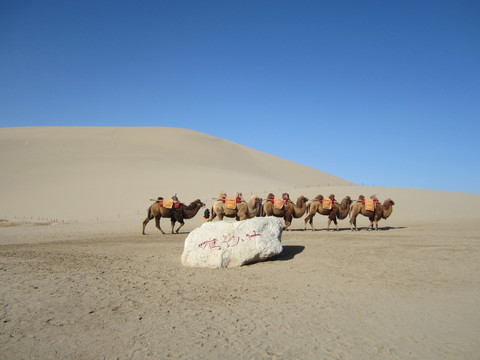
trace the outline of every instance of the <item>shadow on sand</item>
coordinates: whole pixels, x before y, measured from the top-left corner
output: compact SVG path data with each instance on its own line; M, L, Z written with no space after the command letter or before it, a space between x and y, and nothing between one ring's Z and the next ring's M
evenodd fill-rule
M315 232L331 232L348 231L352 231L350 227L340 227L338 231L336 228L330 228L330 231L325 228L315 228ZM404 226L391 227L393 226L386 226L384 227L380 227L379 226L378 231L386 231L390 230L403 229L408 228ZM371 229L367 229L369 227L361 226L357 228L360 231L375 231ZM311 229L307 229L306 231L312 231Z
M358 230L361 231L384 231L401 229L405 229L408 227L404 226L400 226L394 227L390 226L387 226L383 227L379 227L378 230L376 230L366 227L358 227ZM348 230L350 230L349 228Z
M267 261L284 261L293 259L296 255L300 254L305 248L305 246L288 245L284 245L281 253L268 259Z

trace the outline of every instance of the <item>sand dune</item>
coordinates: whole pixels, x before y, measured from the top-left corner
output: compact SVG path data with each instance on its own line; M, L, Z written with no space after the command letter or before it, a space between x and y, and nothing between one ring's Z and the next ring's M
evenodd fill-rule
M0 217L9 221L0 223L0 352L2 359L98 359L151 359L168 358L201 359L477 359L480 352L480 313L477 306L480 299L480 214L477 209L480 195L415 189L357 186L337 177L226 141L190 130L162 128L0 128ZM360 232L351 232L347 219L339 221L341 231L325 231L327 218L316 214L314 221L316 231L304 231L304 218L294 219L291 230L282 234L283 253L269 261L233 269L195 269L182 267L180 258L187 233L203 223L201 215L187 221L180 235L161 235L151 222L147 228L147 237L140 234L150 197L178 195L185 203L199 197L209 205L221 189L231 194L243 190L244 196L289 193L291 197L335 194L337 198L377 195L380 200L391 198L396 202L391 218L380 222L381 231L366 231L368 219L359 217ZM169 231L168 220L162 220L162 226Z
M185 201L216 196L221 190L232 194L237 191L266 191L270 189L312 185L347 185L351 183L338 177L227 141L190 130L169 128L104 128L36 127L30 128L10 128L0 129L0 187L2 202L0 216L46 217L64 219L81 219L126 214L144 208L148 199L158 196L171 196L176 193Z

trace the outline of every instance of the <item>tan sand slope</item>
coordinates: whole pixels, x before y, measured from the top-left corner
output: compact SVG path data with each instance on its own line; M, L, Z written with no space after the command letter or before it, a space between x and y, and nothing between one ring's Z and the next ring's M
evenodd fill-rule
M0 194L1 200L0 217L54 218L71 220L130 214L145 208L148 199L158 196L169 197L176 193L183 201L191 201L197 198L211 198L223 190L231 194L246 189L253 191L267 191L271 188L283 188L312 185L352 185L347 181L315 169L260 152L229 141L186 129L165 128L40 127L25 128L0 128Z

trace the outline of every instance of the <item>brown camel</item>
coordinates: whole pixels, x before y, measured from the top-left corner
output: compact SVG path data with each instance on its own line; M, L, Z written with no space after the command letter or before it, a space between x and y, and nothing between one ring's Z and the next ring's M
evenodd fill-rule
M174 231L178 234L180 229L184 226L184 219L190 219L194 217L198 212L201 208L206 205L199 200L201 199L195 199L190 205L186 205L182 203L179 204L179 207L174 209L173 215L171 219L172 230L172 234L174 226L177 220L180 224L178 228Z
M350 214L351 218L350 219L351 230L358 230L356 224L356 219L359 213L369 218L370 222L370 225L368 229L373 228L373 223L375 223L375 230L378 230L378 222L381 218L386 219L392 214L394 202L389 198L384 201L383 205L378 201L374 195L370 198L377 203L373 211L365 209L365 197L362 195L360 195L358 200L351 206Z
M323 195L318 195L312 203L307 206L307 214L310 213L305 219L305 231L307 226L307 222L309 222L311 226L313 231L315 231L313 224L313 218L317 212L322 215L328 215L327 231L330 230L330 226L332 221L334 222L337 231L340 230L336 219L343 220L348 216L350 211L350 207L352 202L350 196L345 196L342 200L340 204L334 200L334 195L330 195L329 197L333 202L332 209L327 209L323 208Z
M304 221L305 221L305 229L306 231L307 222L310 222L310 226L311 225L313 230L314 230L313 225L313 218L317 212L322 215L324 215L329 216L329 220L330 220L330 215L332 214L333 210L333 205L331 209L325 208L323 207L323 203L324 199L323 195L317 195L311 203L307 205L307 214L308 214ZM335 198L334 194L330 194L328 198L329 199L335 204Z
M177 220L181 225L177 228L176 233L184 224L183 219L189 219L195 216L199 209L203 206L206 206L201 201L197 199L187 206L184 204L180 203L178 208L167 208L163 206L160 206L158 201L151 205L148 210L146 219L143 222L143 227L142 234L145 235L145 228L150 220L155 219L155 224L158 229L164 234L166 233L161 229L160 222L161 217L171 219L171 227L172 235L174 232L174 226Z
M215 201L211 206L209 219L207 221L212 221L217 215L220 222L225 217L231 218L235 218L237 220L244 220L252 218L256 216L260 208L261 200L257 195L253 195L248 202L242 201L236 204L236 208L234 209L227 208L222 195L217 201ZM237 193L235 198L243 199L241 193Z
M298 197L296 204L289 200L281 209L277 209L271 201L268 201L263 204L261 211L261 216L271 216L280 217L284 218L285 224L284 230L288 230L288 228L291 224L293 218L301 218L305 213L307 208L306 204L308 200L304 195Z

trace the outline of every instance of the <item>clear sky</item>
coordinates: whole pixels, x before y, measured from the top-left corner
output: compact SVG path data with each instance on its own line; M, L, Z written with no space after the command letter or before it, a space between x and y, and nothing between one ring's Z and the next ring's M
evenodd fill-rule
M0 4L0 127L35 126L160 126L188 128L219 137L327 172L358 184L480 193L480 1L319 1L227 1L116 1L32 1L2 0Z

